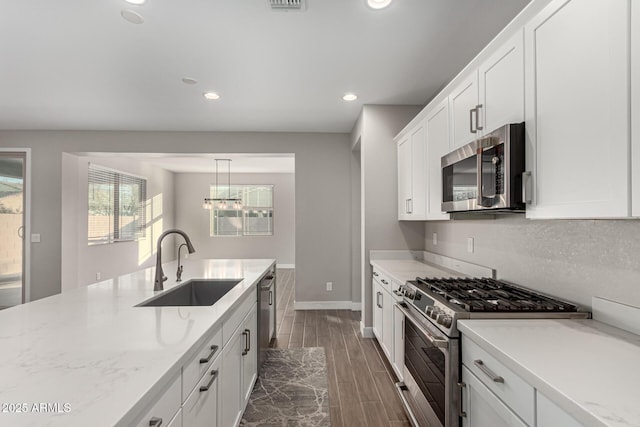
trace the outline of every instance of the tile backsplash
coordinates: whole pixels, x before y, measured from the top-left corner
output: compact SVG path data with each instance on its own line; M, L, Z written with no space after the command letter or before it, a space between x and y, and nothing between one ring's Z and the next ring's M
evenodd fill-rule
M527 220L521 215L509 215L488 219L437 221L425 223L425 250L497 269L497 278L506 280L577 303L589 309L593 295L640 306L640 220ZM468 238L473 238L473 252L469 252ZM433 233L437 233L437 239L433 239Z

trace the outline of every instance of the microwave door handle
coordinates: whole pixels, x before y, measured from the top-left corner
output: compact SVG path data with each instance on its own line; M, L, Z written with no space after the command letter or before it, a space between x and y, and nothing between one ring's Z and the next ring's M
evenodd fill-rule
M477 179L478 183L477 196L477 205L481 207L492 207L494 204L497 195L485 197L483 191L483 162L482 158L483 154L483 150L481 147L477 149Z

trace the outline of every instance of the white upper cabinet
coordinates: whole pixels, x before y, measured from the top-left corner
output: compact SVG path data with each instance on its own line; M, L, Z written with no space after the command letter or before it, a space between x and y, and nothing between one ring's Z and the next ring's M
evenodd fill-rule
M479 104L483 106L478 109L480 127L484 133L490 132L506 124L513 123L519 123L524 121L524 78L523 31L521 30L506 43L501 46L485 61L481 65L478 70L479 82Z
M527 156L527 169L534 172L534 202L527 207L527 218L621 218L630 216L630 172L629 57L629 0L554 0L525 26L525 60Z
M478 119L480 115L478 93L478 75L476 70L471 75L459 83L451 92L449 96L449 100L451 113L451 141L450 152L474 140L478 136L478 132L482 127L478 128Z
M631 4L631 116L631 136L632 140L631 144L632 162L632 216L636 217L640 217L640 3L634 0Z
M405 137L398 142L398 220L421 220L425 219L426 202L426 149L425 130L422 123L409 131Z
M427 186L427 196L426 219L431 220L444 220L449 219L449 214L442 212L441 208L442 200L442 184L441 157L445 155L449 152L450 145L449 122L449 105L447 99L432 107L432 110L428 112L425 120L426 136L426 149L427 175L428 179Z

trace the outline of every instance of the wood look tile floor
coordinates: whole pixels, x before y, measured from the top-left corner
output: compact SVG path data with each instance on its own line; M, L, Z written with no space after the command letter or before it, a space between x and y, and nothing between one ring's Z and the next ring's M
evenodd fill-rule
M347 310L316 310L294 311L295 269L278 269L276 288L276 322L277 338L272 346L279 348L324 347L327 361L331 427L372 426L391 427L410 426L394 386L397 379L376 340L363 338L359 330L360 313Z

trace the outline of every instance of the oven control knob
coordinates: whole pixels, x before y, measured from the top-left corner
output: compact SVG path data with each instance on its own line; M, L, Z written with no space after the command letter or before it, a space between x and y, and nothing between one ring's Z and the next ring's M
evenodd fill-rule
M440 316L438 319L438 323L442 325L447 328L451 327L452 321L452 317L448 315L443 315L445 316Z
M434 307L432 306L427 306L425 311L426 315L430 317L432 312L434 309Z
M437 307L433 307L431 313L428 314L431 318L436 319L441 313L441 309Z

